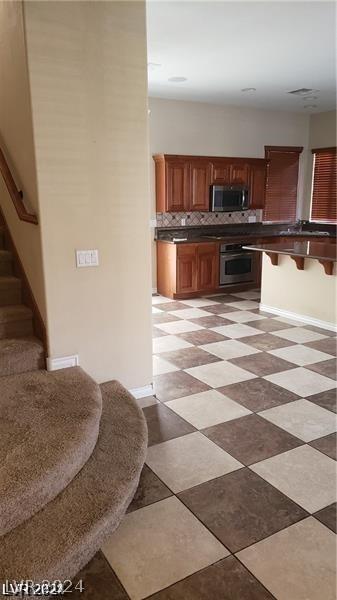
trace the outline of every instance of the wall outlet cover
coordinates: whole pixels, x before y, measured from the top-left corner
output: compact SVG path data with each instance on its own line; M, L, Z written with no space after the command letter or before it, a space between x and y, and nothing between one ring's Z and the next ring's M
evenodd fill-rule
M98 249L92 249L90 250L76 250L76 265L78 268L89 267L94 267L99 265Z
M251 223L255 223L257 219L256 220L256 216L248 216L248 222Z

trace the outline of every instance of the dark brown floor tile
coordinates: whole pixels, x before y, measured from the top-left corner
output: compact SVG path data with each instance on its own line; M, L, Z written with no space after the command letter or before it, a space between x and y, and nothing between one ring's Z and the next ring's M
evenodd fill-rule
M188 342L197 346L215 342L222 341L230 338L227 337L212 331L204 330L195 331L178 334L178 336Z
M334 503L324 508L314 514L315 517L335 533L337 533L337 503Z
M263 331L268 332L278 331L286 328L290 328L291 326L287 324L283 323L271 318L266 318L268 319L265 319L254 321L249 322L249 325L253 327ZM253 312L255 311L251 311L249 312Z
M153 503L164 499L172 495L172 493L147 465L144 465L140 478L139 484L135 495L127 511L128 513L138 509Z
M227 312L233 312L233 307L227 306L226 305L222 303L217 303L219 304L209 305L211 306L202 307L202 309L214 315L223 314Z
M238 402L250 410L256 412L264 410L299 399L299 396L262 378L258 378L222 387L217 390L232 399Z
M236 552L290 525L307 516L306 512L278 490L254 473L246 468L212 480L183 492L177 495L186 505L216 536L232 552Z
M295 345L295 343L278 337L269 333L263 333L265 334L260 334L243 338L240 338L240 342L245 343L263 351L267 351L290 346ZM252 325L249 321L246 325Z
M337 356L337 351L336 338L332 337L327 337L327 338L306 343L305 345L309 347L320 351L325 352L333 356Z
M227 319L220 317L216 315L209 315L211 316L206 316L198 318L193 318L188 320L194 323L203 327L209 328L222 326L226 325L233 324L233 322Z
M257 354L231 359L228 361L261 377L275 373L285 371L297 367L293 363L289 362L265 352L262 352Z
M152 315L152 320L154 325L164 323L180 320L179 317L173 315L168 313L164 313L160 314L158 313Z
M305 367L309 369L324 376L328 377L335 380L337 379L337 373L336 369L337 365L337 362L335 358L317 363L312 364Z
M154 386L155 394L160 401L164 402L208 390L209 386L200 381L188 374L182 371L178 371L155 376L154 378Z
M196 430L193 426L189 424L165 406L161 404L157 404L143 409L144 414L147 422L148 430L148 445L150 446L172 439L191 433Z
M221 359L197 347L190 347L192 348L181 349L181 350L165 352L160 354L160 357L172 363L181 369L185 369L210 363L220 361Z
M332 389L327 391L309 396L306 399L322 407L335 413L337 413L337 389Z
M157 305L156 304L156 308L159 308L160 310L167 311L172 311L186 309L190 308L190 306L179 301L173 301L171 302L165 303Z
M257 414L252 414L246 416L213 426L203 430L203 433L210 439L242 463L246 465L252 464L302 445L303 441L298 439L282 429L276 426Z
M312 446L328 456L333 459L337 461L337 433L333 433L313 441L308 444Z
M161 330L156 327L153 326L152 331L152 335L153 339L160 337L162 337L168 335L167 333Z
M336 332L329 330L324 329L311 325L305 325L305 328L311 331L324 335L332 337L336 337Z
M129 597L117 578L101 551L99 551L93 558L76 576L72 578L73 584L76 585L79 580L82 580L84 589L81 593L79 589L72 589L71 593L60 596L61 599L68 595L73 600L129 600Z
M273 600L274 596L269 593L241 563L233 556L228 557L200 571L148 598L148 600Z

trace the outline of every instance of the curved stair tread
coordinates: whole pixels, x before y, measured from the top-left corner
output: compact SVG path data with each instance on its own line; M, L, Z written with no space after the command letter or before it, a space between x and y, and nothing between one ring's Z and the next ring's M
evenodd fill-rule
M31 337L0 339L0 376L7 376L35 370L44 369L45 364L43 343L38 339L32 336Z
M145 459L147 443L147 428L143 414L129 393L117 382L110 382L101 386L103 401L103 410L98 441L90 459L64 491L38 513L20 526L3 537L0 544L0 580L13 579L31 579L35 581L71 578L89 561L105 540L119 524L136 490L141 470Z
M69 483L88 460L97 441L102 405L102 399L99 386L79 367L50 372L44 371L31 372L1 378L0 417L0 535L4 535L28 519L59 494Z

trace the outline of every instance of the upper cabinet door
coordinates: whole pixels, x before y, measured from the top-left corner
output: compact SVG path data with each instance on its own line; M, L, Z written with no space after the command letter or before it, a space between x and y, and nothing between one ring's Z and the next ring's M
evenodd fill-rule
M213 161L212 166L213 166L212 173L212 182L222 184L230 184L230 164L226 161L220 160L218 161Z
M191 189L189 210L194 211L209 211L210 195L210 187L212 179L212 164L207 161L197 161L199 160L190 162Z
M251 166L250 179L250 208L254 209L263 208L265 203L266 181L266 164L259 164Z
M189 163L182 159L174 159L166 162L166 211L171 212L183 212L189 209L190 198L190 167Z
M240 162L236 163L232 163L230 167L230 184L236 184L249 185L249 177L250 167L248 163Z

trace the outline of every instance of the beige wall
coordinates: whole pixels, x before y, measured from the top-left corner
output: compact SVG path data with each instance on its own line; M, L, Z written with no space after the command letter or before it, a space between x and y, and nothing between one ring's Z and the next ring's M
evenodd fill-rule
M49 355L53 358L78 353L81 365L100 382L117 377L128 388L146 386L152 381L151 349L150 255L148 167L146 53L145 2L29 2L25 4L26 31L36 147L38 185L46 282L47 318L49 337ZM99 268L75 268L75 249L99 248Z
M308 131L309 119L308 115L278 111L270 111L230 106L219 106L210 104L149 98L149 106L151 111L150 118L150 148L151 154L160 153L248 157L264 157L264 145L290 145L308 147ZM301 158L299 181L299 218L302 209L306 151ZM152 212L155 213L154 170L152 164L151 184ZM153 287L156 287L156 272L155 249L153 244Z
M26 55L24 24L23 20L22 3L14 1L1 1L0 6L0 145L4 151L12 169L18 186L23 190L25 199L35 213L39 213L32 123L29 84ZM45 318L45 302L41 245L40 228L33 225L19 220L10 197L0 175L0 205L4 213L29 280L36 300L43 318Z
M309 126L309 141L307 155L307 162L305 184L305 188L303 212L303 219L310 219L311 192L312 182L313 157L311 151L311 149L336 146L336 111L330 111L328 112L320 113L311 115Z
M261 304L267 306L309 317L332 324L337 325L336 310L336 262L334 266L334 274L330 276L325 274L323 267L316 259L305 259L304 271L298 270L294 261L290 256L279 255L279 266L273 266L267 256L263 253L263 259L261 293Z

